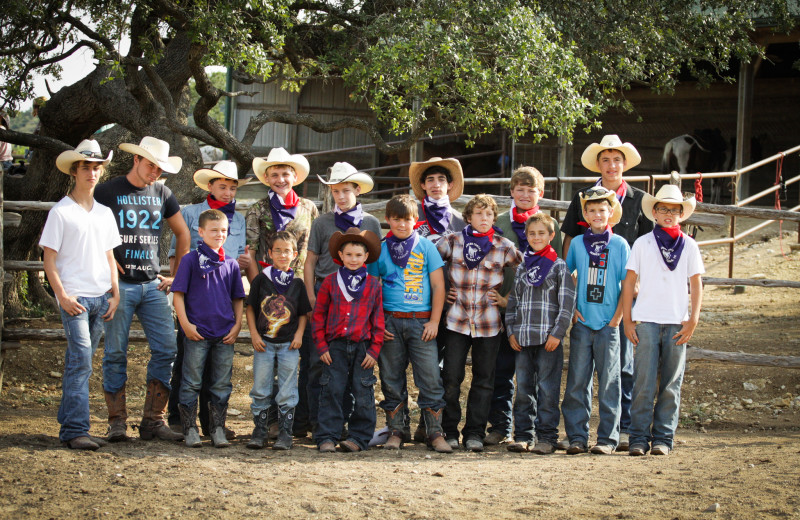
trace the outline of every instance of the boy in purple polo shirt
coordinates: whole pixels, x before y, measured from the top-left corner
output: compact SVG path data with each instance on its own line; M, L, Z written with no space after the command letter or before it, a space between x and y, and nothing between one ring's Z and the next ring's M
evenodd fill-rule
M201 447L201 442L196 423L198 395L201 387L203 372L207 357L211 355L211 399L209 403L212 443L217 447L229 447L224 430L228 401L232 390L231 379L234 350L233 346L241 327L245 294L237 261L232 258L226 258L222 247L227 237L228 219L221 211L212 209L202 212L198 221L198 232L203 242L199 243L197 249L185 255L181 261L172 286L175 310L186 338L183 363L183 374L179 398L179 406L186 447Z

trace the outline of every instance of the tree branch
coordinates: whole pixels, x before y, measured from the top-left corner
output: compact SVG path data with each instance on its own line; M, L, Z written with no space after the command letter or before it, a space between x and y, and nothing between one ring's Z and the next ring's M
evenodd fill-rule
M66 150L70 150L75 147L56 139L35 134L25 133L12 130L6 130L0 126L0 141L16 144L16 145L27 146L38 149L50 151L54 153L60 153Z

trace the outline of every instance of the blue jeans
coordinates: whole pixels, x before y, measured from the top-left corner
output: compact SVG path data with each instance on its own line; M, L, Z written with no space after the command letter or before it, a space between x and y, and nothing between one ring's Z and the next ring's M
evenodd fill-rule
M615 446L619 443L620 379L619 328L607 326L597 331L591 329L577 321L573 326L570 333L570 345L569 366L565 394L562 404L566 432L571 442L579 441L588 446L589 425L592 403L592 389L593 373L596 369L598 380L599 423L597 434L597 444Z
M627 338L624 332L623 324L619 325L620 334L620 359L621 381L620 432L629 432L631 420L631 410L632 394L634 382L634 350L633 345Z
M265 352L254 351L253 366L253 385L250 395L252 400L251 409L254 416L258 415L270 406L273 396L273 384L275 376L275 367L277 362L278 391L275 400L281 412L285 413L296 406L299 400L298 377L300 354L300 350L289 350L291 342L273 343L264 338L265 345Z
M181 386L179 396L180 404L192 408L197 402L199 393L203 383L203 376L207 361L210 356L210 370L211 374L209 391L210 395L210 403L214 406L223 407L227 405L232 391L231 377L234 352L234 345L222 343L223 337L193 341L186 337L184 345L184 354Z
M172 368L177 352L176 337L171 309L165 292L156 289L160 281L156 280L143 284L133 284L120 280L120 303L113 320L105 323L105 349L103 363L103 385L105 391L116 393L124 387L127 380L127 353L129 332L134 313L137 315L148 340L151 356L147 369L146 381L157 380L164 384L170 390L170 379Z
M502 333L496 362L494 384L494 388L488 420L491 425L487 432L502 432L506 438L511 434L512 426L512 401L514 397L514 379L517 354L511 347L506 334ZM536 396L534 384L533 392L534 404Z
M517 390L513 408L514 412L514 440L524 442L534 441L534 418L536 438L540 441L556 445L558 441L558 426L560 419L560 412L558 407L563 364L563 343L551 352L545 350L544 345L525 347L521 351L516 353L516 368Z
M96 350L103 331L103 315L108 309L108 294L96 297L78 297L77 301L87 310L75 316L71 316L62 309L61 316L67 340L62 385L62 397L57 417L58 421L61 425L59 436L60 441L66 442L75 438L88 435L90 427L89 380L92 373L92 358Z
M360 366L366 355L369 342L355 342L342 338L337 338L329 343L329 351L332 361L331 365L324 365L320 380L321 390L320 394L317 429L314 436L318 446L326 441L338 442L341 435L345 419L343 408L343 400L347 386L351 388L355 401L349 420L349 440L355 442L362 450L366 450L375 430L376 414L374 399L374 385L377 380L372 369L364 369Z
M678 324L667 325L648 322L637 323L636 330L639 340L635 351L633 400L631 411L630 445L638 444L649 448L649 442L665 445L672 449L674 435L679 419L680 395L686 360L686 345L677 345L672 337L681 329L682 325Z

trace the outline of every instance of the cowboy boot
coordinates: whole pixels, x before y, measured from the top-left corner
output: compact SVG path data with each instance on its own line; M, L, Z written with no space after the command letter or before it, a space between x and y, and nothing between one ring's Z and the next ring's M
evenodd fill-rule
M109 423L107 438L108 442L115 442L128 441L129 439L126 433L127 427L127 417L125 388L123 385L122 389L114 393L105 391L104 394L108 410L108 425Z
M230 442L227 440L224 429L227 411L227 405L223 406L217 405L216 406L209 402L209 411L210 427L211 431L210 434L213 445L218 448L224 448L230 446Z
M384 449L401 449L403 442L404 413L405 403L401 403L393 410L386 410L387 422L387 426L390 430L391 434L384 445Z
M152 379L147 383L146 397L143 410L142 419L139 429L141 440L150 440L157 438L164 440L178 441L183 440L183 434L171 430L166 424L163 419L164 413L169 397L169 391L163 383L156 379Z
M443 433L441 425L441 417L443 409L436 411L426 407L423 411L424 420L426 428L428 443L428 448L434 450L439 453L452 453L452 448L447 442Z
M279 420L280 428L278 437L272 448L274 450L288 450L292 448L293 442L293 435L292 435L294 419L294 413L295 409L291 408L286 412L281 412Z
M179 411L183 428L183 433L185 445L192 448L201 447L202 444L196 423L197 409L197 402L191 407L180 404L177 406Z
M262 410L258 414L253 416L254 427L251 438L246 447L250 449L262 449L266 446L267 440L267 410Z

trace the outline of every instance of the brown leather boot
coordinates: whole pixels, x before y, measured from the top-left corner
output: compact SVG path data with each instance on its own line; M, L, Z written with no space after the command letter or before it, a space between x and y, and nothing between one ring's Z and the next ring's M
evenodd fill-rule
M441 418L443 409L435 410L426 407L423 411L423 415L426 428L429 448L439 453L452 453L452 448L446 440L443 433L441 425Z
M117 442L128 441L127 430L127 418L125 386L116 393L105 391L104 394L108 410L108 421L109 425L108 429L107 438L108 442Z
M162 440L180 441L184 438L182 433L174 432L168 427L164 421L164 415L169 397L169 391L163 383L155 379L149 381L147 385L146 396L139 432L142 440L151 440L156 437Z
M387 421L387 425L391 432L390 436L384 445L384 449L392 450L401 448L403 444L403 430L405 418L404 413L405 403L401 403L393 410L386 410Z

